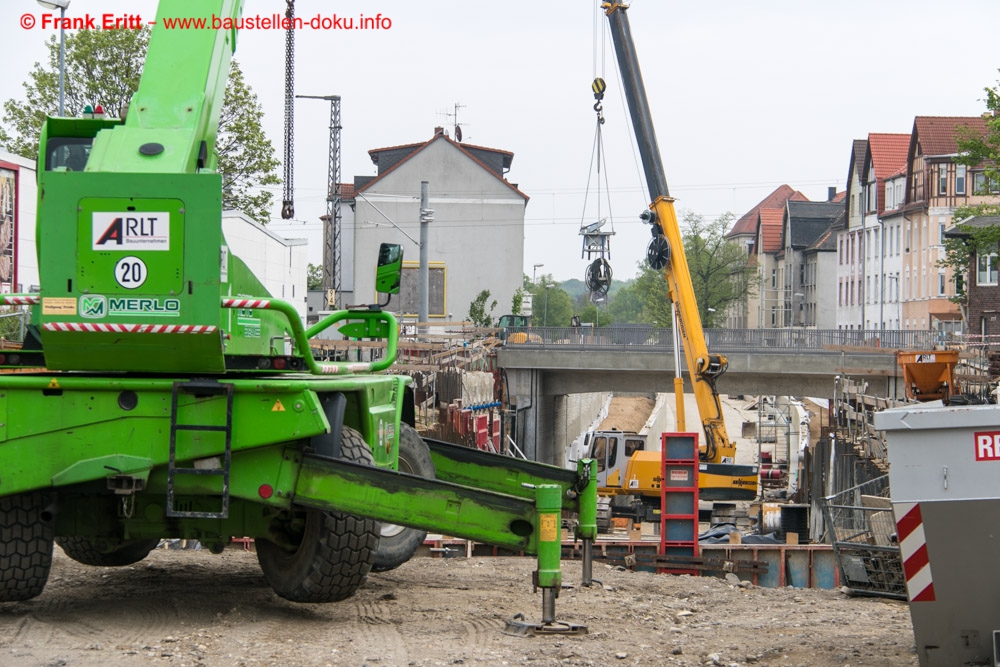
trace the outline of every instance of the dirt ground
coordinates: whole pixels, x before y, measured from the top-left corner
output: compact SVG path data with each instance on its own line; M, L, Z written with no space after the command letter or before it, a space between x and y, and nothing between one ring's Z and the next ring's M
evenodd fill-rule
M416 558L392 572L372 575L353 599L328 605L290 603L274 595L263 579L253 553L231 548L218 557L206 551L154 551L145 561L125 568L89 568L69 560L58 548L48 586L41 596L29 602L0 604L0 663L20 666L201 665L415 665L768 665L821 667L917 665L907 604L875 598L850 598L837 591L759 588L718 579L631 572L596 562L594 576L602 583L580 588L580 563L564 563L564 588L555 606L559 620L588 626L589 634L578 636L517 637L504 634L505 621L521 611L530 622L540 620L541 594L532 594L530 580L536 562L530 558Z
M607 416L600 425L600 430L607 430L616 429L622 431L638 432L645 424L650 417L655 404L652 398L641 396L616 396L612 397Z

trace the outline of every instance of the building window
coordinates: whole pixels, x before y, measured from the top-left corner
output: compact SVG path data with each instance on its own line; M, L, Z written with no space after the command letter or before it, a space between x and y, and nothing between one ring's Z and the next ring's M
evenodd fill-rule
M981 172L975 172L973 177L974 185L974 194L982 195L984 194L991 193L995 194L1000 192L1000 182L996 179L988 179L985 173Z
M966 172L967 168L966 165L956 165L956 194L964 195L966 192Z
M943 195L947 194L947 164L940 164L938 167L938 194Z
M776 269L772 269L771 274L771 285L772 289L776 289L777 285L777 273Z
M944 271L938 273L938 295L941 296L945 295L946 287L946 277Z
M997 262L997 253L991 253L978 256L978 273L977 286L992 285L998 285Z

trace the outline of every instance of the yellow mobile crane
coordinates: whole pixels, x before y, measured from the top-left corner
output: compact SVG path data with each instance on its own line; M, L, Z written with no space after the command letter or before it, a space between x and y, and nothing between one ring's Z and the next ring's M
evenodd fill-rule
M653 237L647 250L647 260L654 269L663 270L669 296L676 312L676 324L684 349L691 382L705 435L700 451L699 492L703 500L753 500L758 493L758 466L735 464L736 445L729 440L715 383L728 366L726 357L708 351L672 198L669 192L626 11L628 5L618 2L602 2L601 6L607 16L651 202L640 218L650 225ZM637 514L636 518L647 518L653 507L659 508L660 486L660 452L613 445L605 439L603 448L595 438L591 446L591 456L598 459L599 491L606 495L622 495L638 498L632 508L647 511ZM675 379L678 430L684 432L683 381L679 373ZM603 95L604 83L598 79L593 86L599 104Z

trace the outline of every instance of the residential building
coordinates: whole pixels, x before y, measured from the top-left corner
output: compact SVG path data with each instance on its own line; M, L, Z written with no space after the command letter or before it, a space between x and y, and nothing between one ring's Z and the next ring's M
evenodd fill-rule
M960 128L979 133L986 133L986 121L980 117L933 117L917 116L914 121L907 157L906 199L902 209L903 247L901 269L902 328L913 330L933 330L945 334L962 332L962 316L958 306L949 300L955 293L954 277L937 263L943 256L943 240L945 232L954 224L953 213L957 207L996 199L995 196L973 194L978 172L955 162L958 151L956 136Z
M844 226L836 233L837 253L837 288L836 329L850 329L861 328L863 301L860 297L862 284L864 279L864 266L860 249L863 241L864 220L866 207L864 201L866 192L862 180L868 141L864 139L857 139L853 141L845 198L847 209Z
M470 304L482 290L487 290L498 303L494 318L510 311L512 297L523 281L524 215L528 197L505 178L514 155L508 151L464 144L452 140L441 128L436 128L433 136L425 142L370 150L370 157L379 170L375 177L356 177L354 185L353 284L355 301L374 303L377 298L374 289L375 263L380 242L402 243L404 250L404 272L400 295L390 302L389 308L406 316L416 316L417 270L419 254L421 181L429 182L429 205L434 217L428 228L429 290L429 319L463 319L467 316Z
M862 178L865 209L862 244L864 273L864 292L862 306L861 328L868 330L898 328L886 326L886 318L900 310L898 296L892 301L894 292L886 289L888 283L897 282L901 266L901 255L890 253L890 237L899 235L900 216L890 216L888 223L883 221L886 211L898 207L905 187L905 173L910 134L873 133L869 134Z
M836 322L836 305L822 276L836 275L836 257L835 232L845 225L844 193L836 193L833 187L828 202L809 202L787 201L782 221L782 238L781 249L777 254L777 274L780 278L783 291L783 314L781 326L833 329Z
M984 253L976 253L974 247L971 256L965 290L967 297L967 308L966 317L968 325L967 333L973 336L983 336L983 341L995 346L1000 340L1000 278L998 278L998 253L1000 247L994 247L991 251ZM968 238L970 234L968 228L1000 227L1000 216L978 216L962 221L960 225L949 228L945 233L946 238Z
M759 282L758 288L755 292L729 308L725 322L727 328L760 328L764 326L778 326L774 323L764 323L770 316L773 304L781 292L777 288L776 275L770 274L774 267L774 255L780 247L781 216L787 201L809 201L802 193L785 184L781 185L736 221L726 237L730 242L738 245L746 254L748 263L757 267Z

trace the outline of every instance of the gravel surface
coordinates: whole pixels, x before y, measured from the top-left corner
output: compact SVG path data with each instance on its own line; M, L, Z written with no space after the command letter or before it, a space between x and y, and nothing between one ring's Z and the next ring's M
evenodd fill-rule
M580 588L580 563L565 563L563 588L556 606L558 620L587 626L589 634L578 636L515 637L504 634L505 621L520 612L533 623L541 619L541 594L531 591L532 558L416 558L391 572L372 576L352 599L328 605L290 603L274 595L264 581L253 553L232 548L217 556L204 551L155 551L143 562L123 568L86 567L70 560L57 548L49 585L41 596L29 602L0 604L0 664L33 666L214 665L662 665L900 666L917 664L908 607L902 602L872 598L851 598L837 591L760 588L723 579L660 575L622 570L597 562L594 575L602 583Z

